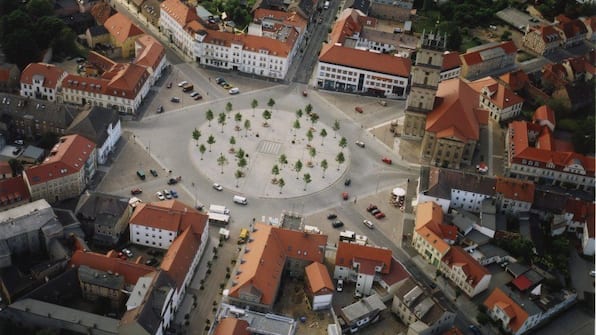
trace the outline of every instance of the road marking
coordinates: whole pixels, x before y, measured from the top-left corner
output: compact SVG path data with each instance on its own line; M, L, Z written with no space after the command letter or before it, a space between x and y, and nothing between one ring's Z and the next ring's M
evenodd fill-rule
M264 140L259 143L257 148L258 152L265 154L269 154L276 155L278 154L281 147L281 143Z

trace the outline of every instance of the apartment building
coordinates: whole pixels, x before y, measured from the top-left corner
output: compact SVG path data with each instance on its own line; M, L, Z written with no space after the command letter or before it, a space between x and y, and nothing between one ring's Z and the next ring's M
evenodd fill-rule
M54 202L78 196L82 193L92 179L95 174L97 165L96 152L96 145L91 141L80 135L68 135L60 138L58 142L51 150L49 154L41 164L35 165L25 169L23 175L28 186L32 200L45 199L50 202Z
M443 223L443 213L440 206L432 202L419 203L417 210L414 231L412 239L412 246L426 261L439 269L441 261L457 238L457 228L454 226L450 226Z
M97 106L89 107L78 115L71 123L66 132L68 134L76 134L81 135L95 143L97 151L97 164L104 164L108 161L109 155L114 152L115 147L121 136L122 132L120 119L118 114L115 110Z
M132 211L128 203L129 198L95 192L86 191L80 198L75 209L74 214L81 223L85 232L89 235L93 235L93 241L97 244L112 247L116 247L125 234Z
M495 192L496 198L500 208L501 213L506 214L504 213L516 214L529 212L534 201L535 186L533 182L504 177L496 177Z
M57 93L63 79L67 76L67 72L52 64L40 63L31 63L22 71L20 79L20 96L55 102L58 94Z
M392 253L390 249L346 242L339 242L336 255L334 274L334 279L341 279L356 283L356 292L362 295L370 295L372 293L372 286L374 282L379 280L383 274L391 273Z
M168 39L173 44L189 57L194 57L194 48L193 46L195 38L194 34L190 34L186 31L189 29L189 24L194 21L198 24L198 17L196 11L185 4L178 0L166 0L160 4L159 26L161 33L165 35Z
M465 250L458 246L452 246L441 261L440 271L448 278L468 296L473 297L488 289L492 276L488 270L475 259Z
M142 35L135 40L134 50L135 58L132 62L138 65L144 66L150 74L150 85L154 85L161 77L165 69L169 64L165 55L165 49L162 44L158 42L155 38L150 35Z
M517 48L513 41L506 41L504 42L493 42L468 49L465 53L460 56L462 63L461 75L465 78L470 79L475 79L485 77L493 72L512 67L514 65L517 54Z
M490 118L498 122L505 121L516 117L521 114L524 99L519 96L505 85L490 77L487 77L470 82L470 86L479 94L480 104L479 108L487 110Z
M120 53L123 58L129 58L135 56L135 40L145 33L138 27L125 15L119 12L109 17L104 23L104 26L109 33L109 41L112 46L120 49Z
M547 25L540 25L536 26L530 26L525 33L522 39L523 46L528 49L540 55L546 55L554 52L560 46L561 38L558 31L553 26Z

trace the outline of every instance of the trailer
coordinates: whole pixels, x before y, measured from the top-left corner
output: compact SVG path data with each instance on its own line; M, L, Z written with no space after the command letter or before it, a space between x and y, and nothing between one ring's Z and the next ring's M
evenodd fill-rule
M230 220L230 216L225 214L222 214L210 212L208 214L208 218L209 224L222 225L226 225L228 224Z

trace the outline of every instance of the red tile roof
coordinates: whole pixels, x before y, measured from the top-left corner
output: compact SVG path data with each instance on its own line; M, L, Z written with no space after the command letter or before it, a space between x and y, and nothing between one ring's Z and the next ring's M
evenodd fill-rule
M78 135L68 135L60 138L58 142L52 149L47 157L41 164L25 169L26 176L30 185L36 185L71 174L76 173L83 168L89 157L96 147L94 143L82 136Z
M497 176L496 181L496 192L500 193L504 198L509 199L517 200L526 202L533 203L534 198L535 184L531 181L526 181L518 179L502 177Z
M533 32L539 35L543 41L543 42L548 43L555 43L560 40L560 37L557 31L553 26L547 25L541 25L539 26L534 26L530 27L530 32Z
M461 55L457 52L456 52L448 51L444 53L443 58L442 70L444 71L454 69L462 66L460 56Z
M26 202L30 200L30 196L28 188L22 176L18 176L14 177L0 180L0 206L2 206L19 201L24 201ZM9 172L9 176L10 174L13 172Z
M179 289L184 284L184 280L191 266L193 260L200 247L201 243L202 227L204 228L206 220L202 224L198 223L188 227L172 242L160 265L161 269L167 272L169 276L173 279Z
M215 330L213 335L249 335L252 333L248 330L249 324L246 320L242 320L235 318L227 317L221 320L220 320Z
M532 120L534 122L538 121L538 123L540 123L539 121L546 121L550 122L553 126L556 126L556 122L554 110L546 105L542 105L536 109L533 115Z
M366 268L367 265L373 265L373 271L375 266L382 266L380 273L387 274L391 271L392 251L389 249L365 245L361 245L353 243L339 242L336 255L335 265L345 267L352 268L353 262L356 261L360 261L362 265ZM375 263L367 263L366 261L371 262Z
M220 45L229 47L232 45L237 45L241 46L243 50L255 52L266 51L270 56L286 57L289 55L299 34L297 30L293 29L289 31L289 32L285 40L280 40L262 36L236 34L220 31L215 31L209 30L204 40L204 43Z
M149 77L149 73L144 66L130 63L124 64L117 64L109 71L102 74L101 78L86 77L70 74L63 79L62 86L66 89L70 89L112 96L119 98L132 99L134 100Z
M253 14L253 19L255 20L272 19L277 21L281 21L284 25L298 27L303 30L307 27L307 22L305 19L295 12L288 12L268 9L262 8L257 8Z
M0 67L0 82L7 82L10 78L10 69L8 68Z
M520 90L530 83L528 75L522 70L521 69L515 70L502 75L499 78L500 80L508 85L510 89L516 91Z
M361 21L359 19L361 12L354 9L346 9L341 13L334 26L331 32L329 44L332 45L338 43L343 45L346 38L351 37L360 32L362 29Z
M0 175L3 175L12 176L12 169L9 163L5 161L0 161Z
M513 331L514 333L518 331L528 318L528 314L523 307L518 305L515 301L506 294L499 288L495 288L488 298L482 303L488 308L486 309L492 310L495 305L502 309L508 309L506 311L510 316L511 320L510 321L509 326ZM509 311L508 307L509 305L511 308Z
M523 291L527 290L532 284L532 283L526 276L522 274L516 278L511 282L518 290Z
M589 222L589 218L594 216L595 210L595 205L593 202L589 202L578 199L568 198L565 207L565 212L569 213L573 215L573 221L580 222Z
M23 71L21 75L20 82L24 84L33 84L33 76L43 76L43 82L42 86L48 88L56 89L59 85L59 81L66 73L65 71L55 65L43 63L30 63Z
M486 77L474 81L470 83L470 87L471 87L481 95L483 90L485 90L488 92L488 96L492 103L501 109L504 109L518 104L523 103L524 99L520 97L511 90L504 85L498 82L494 79L490 77Z
M467 276L466 281L471 281L470 285L474 287L486 276L490 275L489 271L477 261L467 252L462 248L458 246L455 246L450 248L446 255L443 257L442 262L446 264L450 267L461 267Z
M391 261L390 272L387 274L382 274L381 278L386 284L390 286L401 281L410 277L408 272L401 263L396 260L393 257Z
M91 252L87 252L80 250L76 250L73 254L68 265L73 266L80 266L84 265L94 269L106 272L110 271L115 274L118 274L123 276L127 284L135 285L139 278L144 276L156 270L154 268L146 265L123 260L117 257L116 252L111 251L106 254L102 254Z
M500 48L505 54L511 54L517 52L517 48L513 41L506 41L496 45L490 45L485 48L478 47L473 49L474 51L467 52L461 55L462 62L468 65L475 65L480 63L484 61L483 53L489 50Z
M448 251L450 246L444 239L456 241L457 227L443 224L443 214L441 206L440 206L433 202L425 202L418 205L416 213L415 229L417 234L423 238L431 245L435 248L442 254Z
M196 13L195 9L191 8L187 6L179 0L165 0L160 6L161 11L166 13L176 21L181 27L185 27L187 23L199 19Z
M482 121L477 112L479 104L479 97L477 92L469 86L469 84L458 78L453 78L440 83L436 94L440 102L428 116L426 122L426 131L436 133L438 138L454 138L461 141L478 140L480 132L480 121Z
M327 243L327 236L319 234L313 234L273 227L263 223L257 222L242 255L237 274L232 278L233 284L230 290L230 296L238 298L243 290L251 290L260 294L260 303L270 305L274 303L286 258L290 258L314 262L322 262L324 258L324 247Z
M111 16L114 11L108 2L99 1L94 5L93 6L90 11L91 14L99 25L103 25L107 19Z
M386 54L370 52L368 51L329 44L324 44L319 57L319 62L345 66L353 68L408 78L410 73L411 65L411 61L407 58Z
M113 37L120 43L124 43L128 39L145 33L131 21L128 17L121 13L116 13L110 17L105 21L104 26Z
M165 56L165 49L162 44L150 35L141 35L136 41L136 57L133 63L143 66L148 67L154 70L157 68Z
M567 18L561 21L557 26L563 33L566 38L572 38L587 33L587 28L581 20L577 19L572 19Z
M202 229L207 222L208 216L191 207L185 205L177 200L167 200L167 201L148 203L142 203L138 204L129 221L130 225L138 225L165 230L174 231L180 233L188 227L192 225L199 225L195 228L198 232L202 232Z
M327 268L320 262L313 262L305 268L306 278L313 293L316 294L319 292L330 293L334 291L335 289Z
M109 71L113 68L118 65L118 63L103 55L99 53L94 51L90 51L87 58L87 62L88 64L98 68L99 69L103 72Z

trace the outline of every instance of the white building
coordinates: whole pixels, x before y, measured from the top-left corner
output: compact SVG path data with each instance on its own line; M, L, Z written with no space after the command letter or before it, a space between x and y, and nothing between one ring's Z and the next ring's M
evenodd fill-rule
M106 164L109 154L113 152L122 134L121 122L117 112L111 109L94 106L80 113L72 122L67 131L68 134L78 134L87 138L96 144L97 156L97 164Z
M353 243L339 242L336 255L334 274L334 279L342 279L347 281L356 282L356 292L366 296L372 294L372 286L374 282L379 280L381 275L389 273L391 269L392 252L388 249L384 248L369 246L365 246Z
M441 265L440 270L458 287L469 297L473 297L482 292L488 289L492 276L488 270L477 261L466 251L460 247L451 247L448 252L441 261Z
M480 108L484 109L489 111L489 116L494 120L498 122L508 120L516 117L521 114L524 99L520 97L514 92L501 83L490 77L486 77L474 81L470 84L473 89L479 93L480 104Z
M440 82L450 79L459 77L461 72L461 60L458 52L446 51L443 55L443 63L442 68L440 74Z
M168 39L171 42L186 55L193 58L194 48L194 33L188 33L189 23L193 22L198 23L198 16L195 10L187 6L178 0L166 0L160 4L159 26L162 34L164 34Z
M154 85L161 77L164 70L169 64L165 56L165 48L154 38L150 35L145 34L137 38L135 42L135 58L133 63L146 67L146 68L150 75L150 85Z
M21 75L20 84L21 89L20 94L21 96L52 101L56 101L56 95L62 80L66 77L67 72L53 65L44 63L30 63L23 71Z

